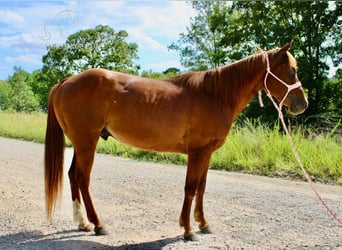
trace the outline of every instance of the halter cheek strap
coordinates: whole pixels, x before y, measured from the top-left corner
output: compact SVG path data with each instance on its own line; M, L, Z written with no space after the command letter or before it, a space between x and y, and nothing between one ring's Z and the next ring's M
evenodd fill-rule
M291 85L288 84L282 80L273 73L271 72L269 60L267 52L265 51L264 53L266 61L266 74L264 80L264 85L266 92L266 93L278 110L282 108L283 103L287 97L289 93L293 90L302 86L301 82L299 81ZM283 97L279 104L279 106L277 105L276 104L267 86L267 79L268 75L271 75L277 80L284 85L287 89L287 91ZM262 108L264 106L262 100L261 96L261 92L259 90L259 101Z

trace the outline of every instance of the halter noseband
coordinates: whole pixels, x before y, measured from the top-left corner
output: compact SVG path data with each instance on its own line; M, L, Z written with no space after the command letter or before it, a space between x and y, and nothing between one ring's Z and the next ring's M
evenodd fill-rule
M284 85L287 89L287 91L281 101L280 101L278 109L281 109L282 106L289 93L294 89L299 88L302 86L301 82L299 81L291 85L288 84L282 80L273 73L271 72L269 60L267 52L265 51L264 53L266 61L266 74L264 80L264 86L267 94L271 100L275 103L269 90L267 86L267 78L269 74L271 75L277 80ZM262 107L263 105L261 97L261 92L259 92L259 100Z

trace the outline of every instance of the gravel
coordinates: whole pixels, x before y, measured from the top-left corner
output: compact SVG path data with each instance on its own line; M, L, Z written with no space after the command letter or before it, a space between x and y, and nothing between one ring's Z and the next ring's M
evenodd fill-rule
M338 249L342 250L342 228L330 216L316 198L308 183L218 171L209 170L205 200L205 208L206 216L214 233L209 235L197 233L198 242L185 242L182 238L183 229L178 226L178 219L182 204L186 168L181 166L147 163L97 153L91 179L91 191L97 212L108 227L111 235L103 236L95 236L93 232L86 233L78 231L72 219L72 208L69 184L66 174L62 200L55 212L52 224L46 223L44 203L43 160L44 145L5 138L0 139L0 249ZM341 220L342 214L342 186L316 184L317 188L325 201ZM72 149L66 149L66 173L72 156Z

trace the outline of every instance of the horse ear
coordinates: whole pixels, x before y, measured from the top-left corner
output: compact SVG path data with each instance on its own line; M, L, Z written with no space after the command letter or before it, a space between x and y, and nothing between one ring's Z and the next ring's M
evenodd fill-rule
M292 39L291 41L282 47L279 51L280 54L284 54L292 47L293 41Z

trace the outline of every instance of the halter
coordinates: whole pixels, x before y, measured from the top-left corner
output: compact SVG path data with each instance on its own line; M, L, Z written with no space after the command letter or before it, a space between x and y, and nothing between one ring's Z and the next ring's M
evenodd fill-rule
M266 61L266 74L264 80L264 85L266 92L267 96L271 99L273 103L278 110L278 111L281 110L283 103L287 97L289 93L293 90L302 86L301 82L299 81L291 85L288 84L282 80L273 73L271 72L269 60L267 52L265 51L264 53ZM267 86L267 78L269 74L271 75L277 80L284 85L287 89L287 91L280 102L278 106L274 100ZM262 107L264 106L262 100L261 95L261 91L259 91L259 100L260 104Z
M264 52L266 60L266 74L264 80L264 85L267 95L271 100L277 111L284 130L291 146L292 151L296 159L302 170L305 177L308 181L310 185L320 202L326 209L328 212L335 220L339 225L342 225L342 220L337 217L337 216L324 201L317 190L311 178L304 167L304 166L294 145L292 138L286 125L284 119L282 111L282 106L284 101L288 95L290 91L291 91L302 86L300 80L290 86L271 72L270 67L269 60L267 52ZM270 74L281 83L287 87L287 91L278 106L274 100L267 86L267 78L269 74ZM263 104L261 95L261 91L259 91L259 101L262 108Z

